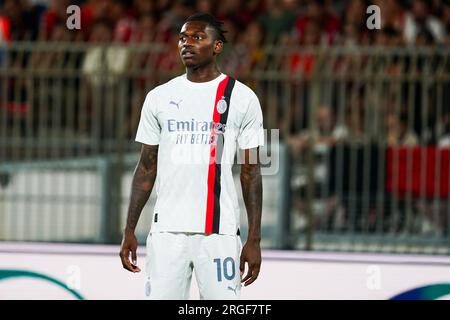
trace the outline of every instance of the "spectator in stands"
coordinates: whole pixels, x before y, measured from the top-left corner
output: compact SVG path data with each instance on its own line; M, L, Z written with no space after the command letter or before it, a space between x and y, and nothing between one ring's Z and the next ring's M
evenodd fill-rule
M309 145L314 155L314 178L313 195L314 199L323 204L320 211L316 212L315 221L316 226L320 228L331 228L333 222L337 217L335 215L338 210L342 209L336 196L327 192L326 187L329 172L327 172L328 168L329 154L332 147L339 143L345 142L348 137L348 130L344 124L339 124L333 108L328 105L324 104L317 107L315 115L315 123L312 130L304 130L288 138L287 142L294 160L298 163L304 156L306 152L306 147ZM305 198L307 194L308 183L305 177L298 176L295 180L297 189L294 193L294 205L300 214L304 214L305 209Z
M357 25L350 23L346 23L343 25L342 36L339 43L346 47L355 47L359 45L363 44L363 39L362 34L363 34L357 26Z
M58 24L65 24L67 17L66 9L70 4L70 0L52 0L48 9L43 13L40 25L39 36L39 41L45 41L49 40L52 36L54 28Z
M112 42L113 38L113 27L108 19L99 19L95 20L93 24L92 32L90 35L89 42L93 44L107 44L108 42Z
M298 41L302 42L307 35L307 29L309 24L313 23L317 25L321 33L323 32L324 36L323 41L327 44L334 44L336 39L337 34L339 30L339 18L326 7L323 0L317 1L309 1L307 5L307 9L306 14L301 16L296 19L294 26L294 36Z
M141 0L133 0L133 6L134 16L138 18L145 16L151 16L155 17L157 12L156 4L155 1Z
M296 16L294 12L291 12L285 9L283 5L280 1L272 0L265 0L265 11L260 15L258 19L259 23L263 26L265 33L265 42L268 44L277 44L284 34L290 33L294 24Z
M95 20L102 19L107 19L109 0L87 0L81 4L81 28L79 38L83 41L88 41L90 37L92 30L92 25Z
M367 5L364 0L352 0L348 1L344 12L344 19L340 26L342 29L339 36L339 40L334 42L349 47L353 47L359 45L364 45L368 43L369 37L369 30L365 27L366 21L366 11Z
M111 46L103 47L113 40L113 30L108 20L98 20L94 22L92 30L90 42L95 45L88 49L82 67L83 74L87 76L91 85L102 86L108 84L110 85L116 82L117 76L126 70L128 63L128 52L126 47L120 46ZM102 72L106 72L109 76L106 78L102 78Z
M237 65L241 59L239 51L238 49L242 40L242 33L233 18L229 19L223 20L223 29L225 30L228 41L224 46L221 55L219 55L218 60L220 63L221 67L226 74L233 75L236 71Z
M95 138L107 141L101 144L102 151L108 149L107 143L114 139L120 131L119 129L127 125L124 123L118 123L117 108L126 106L119 106L120 96L120 90L128 90L128 82L125 74L129 67L129 60L130 56L128 47L113 42L114 30L111 26L110 21L105 19L95 20L93 26L90 41L92 44L87 51L82 64L82 72L84 76L83 84L87 94L87 109L88 113L93 113L101 116L96 119L102 119L96 125L99 129ZM90 114L84 117L89 120L91 119ZM90 128L88 123L85 128Z
M405 1L399 0L375 0L370 3L376 5L380 8L381 16L381 28L390 28L398 30L403 30L404 28L406 16L407 12L404 6Z
M214 8L214 4L212 0L197 0L196 3L196 11L199 12L208 13L213 14Z
M396 29L392 27L386 26L388 27L384 27L379 31L375 34L374 41L374 45L379 46L387 47L391 47L400 46L402 41L400 32Z
M245 77L252 71L257 64L263 60L264 56L263 41L264 43L264 34L262 26L256 21L250 23L247 28L243 36L243 40L241 43L241 48L245 50L244 59L240 65L238 72Z
M385 116L384 122L386 131L386 141L388 145L395 146L403 145L404 146L413 146L418 144L418 138L414 132L409 129L408 122L408 114L404 111L396 112L390 109Z
M172 4L173 0L156 0L156 9L160 18L163 14L163 13L169 10Z
M308 126L308 122L311 105L311 94L310 96L311 77L316 67L317 60L315 55L319 46L327 44L322 41L326 36L321 28L321 23L315 19L310 19L304 27L303 34L300 38L293 37L289 40L298 42L290 43L297 49L286 52L288 53L287 59L283 59L283 68L287 69L291 76L290 83L292 86L292 103L291 107L292 111L282 116L286 119L294 119L291 122L301 123L300 128L302 129ZM287 121L281 121L285 124L279 124L282 126L286 125ZM290 125L289 131L293 130Z
M156 41L157 37L157 28L158 26L156 18L153 14L149 14L141 15L138 20L136 27L136 29L133 33L130 39L132 42L144 44L148 44Z
M254 21L255 21L255 17L259 15L260 3L263 1L257 0L248 1L238 0L231 0L227 1L220 1L216 7L216 15L219 19L223 21L232 20L234 24L236 24L239 29L246 29L247 25Z
M296 73L300 73L304 75L309 76L313 72L314 64L314 53L312 50L315 47L320 45L321 37L321 33L320 24L315 21L310 21L305 28L303 36L300 41L299 45L300 51L293 51L287 60L288 64L288 68L291 72ZM304 49L306 49L312 49L310 51Z
M243 4L241 0L229 0L227 1L222 1L217 3L216 10L216 14L218 18L223 21L224 20L232 18L237 22L241 23L245 21L245 22L249 22L252 18L247 16L247 13Z
M164 11L160 11L162 14L161 19L158 25L158 40L162 42L173 42L173 38L176 33L177 36L177 42L178 40L178 33L182 25L187 17L193 13L193 8L188 5L190 1L186 0L175 0L172 4L169 10ZM159 4L162 6L165 4L161 3Z
M240 79L245 82L253 68L264 58L264 51L262 45L264 38L263 30L261 26L258 22L251 22L247 27L244 33L241 34L239 39L233 49L233 53L222 60L224 68L235 77ZM227 32L227 38L229 38Z
M324 104L319 106L316 111L315 118L315 123L313 131L309 130L304 130L288 138L288 143L292 150L292 154L296 157L300 155L302 151L308 143L311 138L312 146L318 150L324 150L333 145L339 142L345 141L349 134L348 130L345 124L338 124L335 112L330 106Z
M437 139L436 144L438 147L445 148L449 148L450 146L450 114L448 110L437 119L438 123L436 127L436 131Z
M374 42L375 46L387 48L390 47L392 48L402 46L402 37L400 32L396 29L389 26L387 26L382 28L382 29L375 33ZM391 57L386 56L382 57L378 57L377 61L379 65L385 73L391 76L399 75L402 69L402 63L404 63L396 54Z
M414 0L412 4L411 12L407 13L405 18L404 31L404 38L407 44L415 44L418 35L425 34L431 34L434 40L439 43L443 42L445 36L444 27L442 23L436 17L429 15L429 5L427 1L423 0Z
M40 70L45 70L54 67L62 67L69 56L69 52L62 50L54 50L49 49L43 50L33 51L30 61L29 66L31 69ZM69 43L74 40L76 34L67 29L66 24L58 21L54 21L56 22L52 24L51 33L45 41L57 43L58 42ZM75 65L70 67L76 67Z
M2 9L0 6L0 40L9 41L20 41L29 40L27 41L35 40L38 32L39 18L43 8L39 6L33 6L26 1L10 0L5 0Z
M83 83L87 93L87 99L90 111L94 109L93 102L102 100L101 105L106 105L105 100L106 94L112 95L116 92L113 88L117 81L117 76L124 72L126 69L128 57L127 52L124 47L104 46L113 41L113 29L109 21L105 19L94 20L90 37L90 41L92 45L88 48L82 64L82 72L85 77ZM108 133L101 131L104 136L111 136L111 130L108 130ZM105 124L111 126L112 122ZM102 122L107 122L105 117ZM94 100L94 96L98 98ZM107 106L110 108L113 106ZM90 119L90 117L85 118Z
M444 27L445 37L444 41L446 46L450 45L450 0L446 0L443 2L442 13L442 22Z
M132 55L130 58L130 70L139 74L138 76L132 76L131 107L129 111L128 118L127 131L128 137L132 137L136 131L139 120L141 108L146 94L148 93L148 88L154 87L157 82L156 72L158 59L161 55L156 46L152 46L150 50L144 50L132 51ZM157 19L152 13L140 15L136 31L131 40L134 43L142 45L148 45L157 41Z
M160 54L158 58L157 66L158 70L158 74L163 78L158 81L160 83L164 81L169 77L174 75L176 73L181 71L182 64L180 62L179 55L177 51L179 38L179 32L178 31L174 32L171 32L168 37L166 44L167 51Z
M113 36L114 41L121 42L127 42L131 39L137 28L137 24L135 19L131 15L131 9L129 6L129 1L125 0L111 0L108 17L110 21L111 25L115 25Z
M366 13L367 5L366 1L362 0L351 0L347 2L346 8L344 14L344 22L347 23L352 24L356 26L360 29L365 29L366 19Z

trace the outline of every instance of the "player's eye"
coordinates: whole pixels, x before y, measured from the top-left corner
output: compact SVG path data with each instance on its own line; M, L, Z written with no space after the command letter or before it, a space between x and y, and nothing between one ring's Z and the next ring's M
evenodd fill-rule
M185 41L185 37L184 36L180 36L179 39L179 41Z
M201 36L197 35L193 37L195 38L193 39L197 40L201 40L204 38Z

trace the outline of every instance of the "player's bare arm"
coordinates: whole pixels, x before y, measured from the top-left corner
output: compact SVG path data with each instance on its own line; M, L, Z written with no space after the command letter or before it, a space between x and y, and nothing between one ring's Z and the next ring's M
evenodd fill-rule
M143 144L141 151L140 159L135 170L132 182L132 187L126 225L120 253L120 257L124 268L131 272L138 272L141 270L137 265L137 257L136 252L138 243L135 234L135 229L143 208L148 200L154 185L156 179L157 167L158 145L147 145ZM132 261L129 260L130 252Z
M262 198L262 180L258 154L258 148L244 150L244 162L241 166L241 171L240 178L244 201L246 208L248 219L248 235L247 240L241 252L240 266L241 276L244 272L245 268L245 262L248 266L247 274L242 279L244 286L248 286L255 281L259 274L261 262L261 251L260 247L261 233Z

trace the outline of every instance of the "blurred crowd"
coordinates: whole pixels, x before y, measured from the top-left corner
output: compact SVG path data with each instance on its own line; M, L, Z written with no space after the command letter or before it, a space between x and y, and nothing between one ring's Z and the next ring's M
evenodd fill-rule
M254 69L263 69L288 70L295 73L311 74L315 67L315 59L312 55L299 52L286 52L287 56L280 61L268 59L270 47L302 48L336 46L352 49L356 46L374 45L390 47L442 47L450 45L450 0L247 0L226 0L220 1L202 0L0 0L0 42L21 41L92 43L109 43L117 45L107 58L114 61L113 66L108 66L114 73L147 67L174 73L184 70L177 54L178 33L186 18L196 12L210 12L224 23L228 43L219 58L224 71L240 79L244 78ZM149 44L160 43L166 48L166 53L158 55L150 54L130 58L127 52L138 44ZM366 24L370 14L366 13L367 7L374 4L380 8L381 20L381 30L369 30ZM74 3L80 8L81 29L69 30L66 25L68 17L67 8ZM88 73L99 67L99 51L88 55L83 67ZM34 59L34 66L56 65L51 55L47 55L42 59Z
M169 42L173 37L177 38L181 26L186 17L196 12L209 12L224 22L229 41L233 43L257 42L261 43L320 44L341 44L345 45L378 43L383 44L394 43L399 45L426 44L450 44L450 1L446 0L313 0L226 0L222 1L200 0L0 0L0 37L5 41L32 40L49 41L98 41L149 42L156 41ZM382 17L381 22L382 32L370 33L366 26L367 15L366 10L371 3L380 7ZM68 14L66 10L72 3L81 7L81 30L72 33L65 27Z
M209 12L224 22L228 43L219 58L223 71L250 85L259 95L264 114L265 128L281 128L281 138L288 143L295 161L302 162L306 148L313 146L316 159L315 178L319 185L328 184L330 194L336 193L333 175L347 177L353 166L363 168L362 160L351 160L354 154L344 148L337 172L329 164L329 150L341 143L355 142L360 143L382 142L390 146L427 146L446 148L450 147L450 60L447 51L426 56L412 56L418 47L445 49L450 45L450 0L189 0L0 0L0 44L19 41L93 44L87 50L49 51L11 51L8 67L26 70L81 70L82 75L61 73L54 77L37 72L31 76L0 78L6 85L6 105L0 105L13 113L25 114L34 108L30 133L34 137L39 128L54 125L53 114L61 114L60 125L78 132L94 133L100 138L114 138L121 127L120 119L116 116L126 104L126 134L129 139L135 135L143 100L148 90L184 70L176 50L180 28L187 17L196 12ZM328 60L310 52L296 49L330 47L346 48L348 53L358 46L409 48L408 54L377 55L348 55L331 54ZM381 9L381 30L367 29L367 7L374 4ZM67 7L74 4L80 7L81 28L76 30L67 29ZM376 214L374 197L367 203L350 204L341 196L347 215L361 206ZM368 175L361 169L352 184L341 187L358 199L364 198L352 189L363 190L360 177ZM325 221L327 226L339 209L336 198L330 196ZM306 185L303 180L297 184L298 208L303 211ZM163 50L138 51L136 44L151 44L162 44ZM250 74L254 70L271 71L260 77ZM371 163L377 163L379 148L374 148ZM447 187L441 198L450 198L450 186L443 182ZM440 218L439 226L446 226L448 221ZM368 80L357 77L366 74L373 76ZM449 181L447 169L441 180ZM323 193L313 189L313 198ZM314 71L317 82L308 78ZM375 194L378 190L376 186L367 191ZM0 49L0 67L4 60ZM277 57L273 51L282 48ZM18 123L11 120L11 129ZM444 170L439 167L437 177ZM105 51L104 43L111 44ZM390 189L387 184L380 189Z
M209 12L223 22L229 44L219 58L223 71L250 85L261 94L269 91L270 97L261 97L268 128L281 128L282 138L289 136L294 151L299 151L308 139L302 131L311 132L311 112L317 113L317 118L330 118L324 122L332 125L328 145L349 136L378 136L383 132L388 143L413 145L419 143L450 145L450 111L447 107L436 110L436 102L441 100L444 107L450 104L450 90L446 81L440 91L425 90L422 81L404 81L397 86L383 85L374 87L367 83L358 83L350 79L341 88L342 82L336 81L320 88L321 93L333 92L327 101L317 101L312 112L312 88L308 77L315 71L321 73L330 68L329 75L375 73L380 68L389 78L412 72L422 73L427 63L434 74L443 65L448 74L450 64L445 56L414 59L408 56L393 55L385 59L359 59L335 55L327 61L320 62L320 57L310 52L295 49L273 55L273 48L320 48L332 46L351 49L357 46L411 47L413 53L417 47L447 47L450 43L450 0L228 0L219 1L201 0L0 0L0 42L28 41L78 43L93 43L87 50L64 52L56 51L26 51L22 54L11 51L8 67L30 70L43 70L54 68L82 70L87 92L102 92L105 86L115 85L119 76L130 78L132 119L128 131L131 136L134 131L143 97L150 88L183 70L176 50L179 30L187 17L196 12ZM250 73L256 69L261 70L288 71L293 76L304 75L303 80L287 78L290 92L282 93L265 80L257 79ZM26 102L30 84L24 79L9 82L7 100ZM366 25L369 15L366 10L373 3L380 8L382 30L369 30ZM80 9L81 29L71 31L66 25L68 17L67 8L75 3ZM370 105L383 105L381 127L364 122L372 118ZM136 51L136 44L151 44L160 43L164 50ZM341 97L343 89L352 95L352 99ZM103 43L111 44L105 53ZM320 122L315 126L320 133Z
M332 68L330 75L372 72L381 66L386 74L392 77L415 71L421 73L428 62L434 73L448 59L444 57L413 60L408 57L395 55L385 60L355 59L344 56L320 63L318 56L306 51L288 50L275 57L270 48L322 48L328 46L350 48L373 45L412 48L412 52L419 47L447 47L450 43L450 0L242 0L37 0L0 0L0 42L28 41L78 43L92 43L88 50L75 52L40 51L11 54L8 67L37 70L46 68L81 69L90 91L99 92L104 85L113 85L121 74L130 77L130 87L141 90L132 97L133 120L128 131L133 132L142 98L151 87L165 80L158 75L162 72L172 75L181 73L183 69L176 50L179 30L187 17L196 12L210 12L223 22L229 44L219 58L223 71L250 85L259 93L271 91L271 97L262 98L268 128L280 128L283 134L301 134L290 139L294 149L299 150L306 141L300 131L310 129L312 93L308 77L314 71ZM336 125L345 126L350 135L380 135L380 127L363 128L365 119L371 117L368 105L381 103L386 106L383 111L384 129L388 143L411 144L426 142L449 144L450 109L436 110L436 102L442 97L444 107L450 102L448 84L438 93L429 94L419 82L404 82L399 86L378 86L376 90L367 83L358 84L349 80L345 89L357 98L353 99L340 98L343 88L337 89L338 82L320 88L322 92L334 92L329 100L316 102L315 110L325 103L330 109L324 115L337 118L338 109L344 113ZM289 79L290 92L273 94L267 81L257 81L250 73L254 70L288 71L292 75L304 75L303 81ZM9 86L8 100L26 101L29 84L14 81ZM369 30L366 25L369 14L365 11L373 3L380 8L382 30ZM66 25L68 17L67 8L74 3L80 8L81 29L71 31ZM446 136L439 143L435 133L429 133L424 142L423 136L429 121L436 121L437 113L442 113L439 136ZM161 43L164 50L134 51L136 44L150 44ZM338 131L340 139L348 135L341 127ZM112 44L105 54L102 43ZM339 101L347 101L346 105L338 106ZM130 75L130 70L139 71L134 75ZM100 77L103 69L108 73Z

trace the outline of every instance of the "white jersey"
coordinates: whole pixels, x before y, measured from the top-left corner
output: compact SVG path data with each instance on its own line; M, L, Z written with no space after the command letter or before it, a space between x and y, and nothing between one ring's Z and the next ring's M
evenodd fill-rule
M252 90L242 83L222 74L212 81L197 83L188 80L185 74L151 90L147 95L142 110L136 137L136 141L149 145L159 145L156 181L155 185L157 198L154 211L151 232L175 232L212 233L236 235L239 229L240 215L238 200L232 173L232 167L237 148L244 149L255 148L264 144L263 120L262 113L258 98Z

